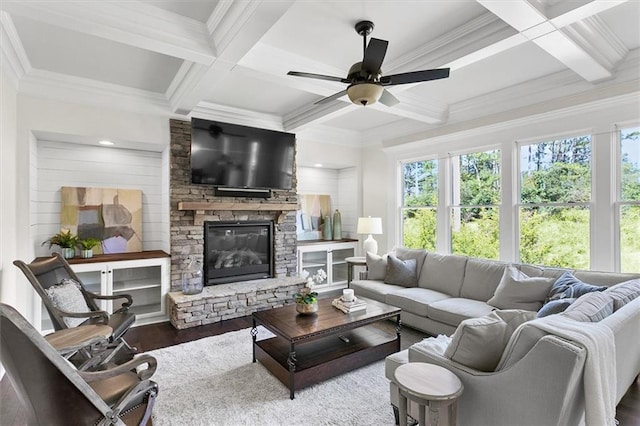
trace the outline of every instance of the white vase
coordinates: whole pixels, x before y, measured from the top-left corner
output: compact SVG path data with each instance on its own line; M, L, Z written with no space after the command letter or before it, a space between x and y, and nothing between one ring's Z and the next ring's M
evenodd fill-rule
M65 259L69 259L75 257L75 249L73 248L61 248L61 251L62 255Z
M81 250L81 257L84 258L92 258L93 256L93 250L91 249L85 249Z

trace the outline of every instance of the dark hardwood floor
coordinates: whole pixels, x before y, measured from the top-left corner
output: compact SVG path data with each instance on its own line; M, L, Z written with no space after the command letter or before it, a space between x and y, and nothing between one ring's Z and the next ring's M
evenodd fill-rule
M139 352L144 352L165 347L241 329L251 327L252 323L250 316L184 330L176 330L167 322L137 327L129 330L125 336L126 340L137 348ZM17 398L7 377L4 377L0 383L0 426L22 426L26 424L24 412ZM620 426L640 426L640 381L637 377L634 383L617 406L617 417Z

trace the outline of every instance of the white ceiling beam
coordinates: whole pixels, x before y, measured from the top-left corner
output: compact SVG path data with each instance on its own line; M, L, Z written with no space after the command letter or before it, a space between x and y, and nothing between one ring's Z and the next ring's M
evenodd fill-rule
M78 32L88 34L170 56L198 63L211 64L215 57L214 52L209 43L209 34L205 24L189 18L154 7L148 4L135 1L119 2L30 2L26 1L14 2L0 1L0 8L10 13Z
M337 117L361 107L351 103L338 100L333 101L321 104L313 104L285 116L283 122L285 131L296 131L307 127L312 124L319 124L327 121L333 118Z
M210 93L236 65L239 60L249 52L264 35L286 12L293 3L293 0L284 0L275 2L265 0L252 2L226 1L220 2L210 17L207 26L214 31L210 36L211 42L215 45L217 56L213 63L203 68L190 66L190 72L178 73L171 84L170 88L180 88L171 95L170 102L176 112L187 113L192 110L203 100L206 93Z
M13 21L8 13L0 11L0 42L0 65L11 78L16 87L17 87L21 78L28 74L32 67L14 25Z
M610 78L613 74L613 66L610 61L603 63L602 58L606 57L607 53L602 53L589 43L596 38L588 31L572 30L562 30L562 28L577 22L584 27L588 25L581 22L594 14L618 5L625 1L588 1L584 0L559 2L552 7L540 11L540 3L534 0L476 0L501 19L517 30L527 39L531 41L586 80L592 82ZM603 22L598 21L598 31L607 26ZM610 46L605 46L601 48L609 50ZM615 38L610 31L609 38ZM615 39L609 44L616 45Z

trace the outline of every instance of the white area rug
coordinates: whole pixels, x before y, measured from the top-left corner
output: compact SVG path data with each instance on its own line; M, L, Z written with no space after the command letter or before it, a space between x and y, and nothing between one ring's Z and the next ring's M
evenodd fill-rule
M308 388L297 391L294 400L289 400L289 390L259 363L252 363L252 343L249 328L149 352L158 362L158 368L152 379L159 384L160 392L154 409L153 426L175 425L394 425L394 418L389 399L389 385L384 373L384 360ZM417 339L414 333L403 331L403 347Z

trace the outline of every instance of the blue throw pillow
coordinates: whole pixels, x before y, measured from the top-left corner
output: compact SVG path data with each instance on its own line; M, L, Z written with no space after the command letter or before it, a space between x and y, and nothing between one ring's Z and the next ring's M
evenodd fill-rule
M565 272L559 277L553 285L547 296L545 303L555 300L570 298L577 298L587 293L597 291L603 291L608 288L605 286L596 286L585 283L576 278L571 272Z
M539 318L554 314L561 313L571 305L577 298L566 298L564 299L560 299L551 301L547 303L537 312L536 317Z

